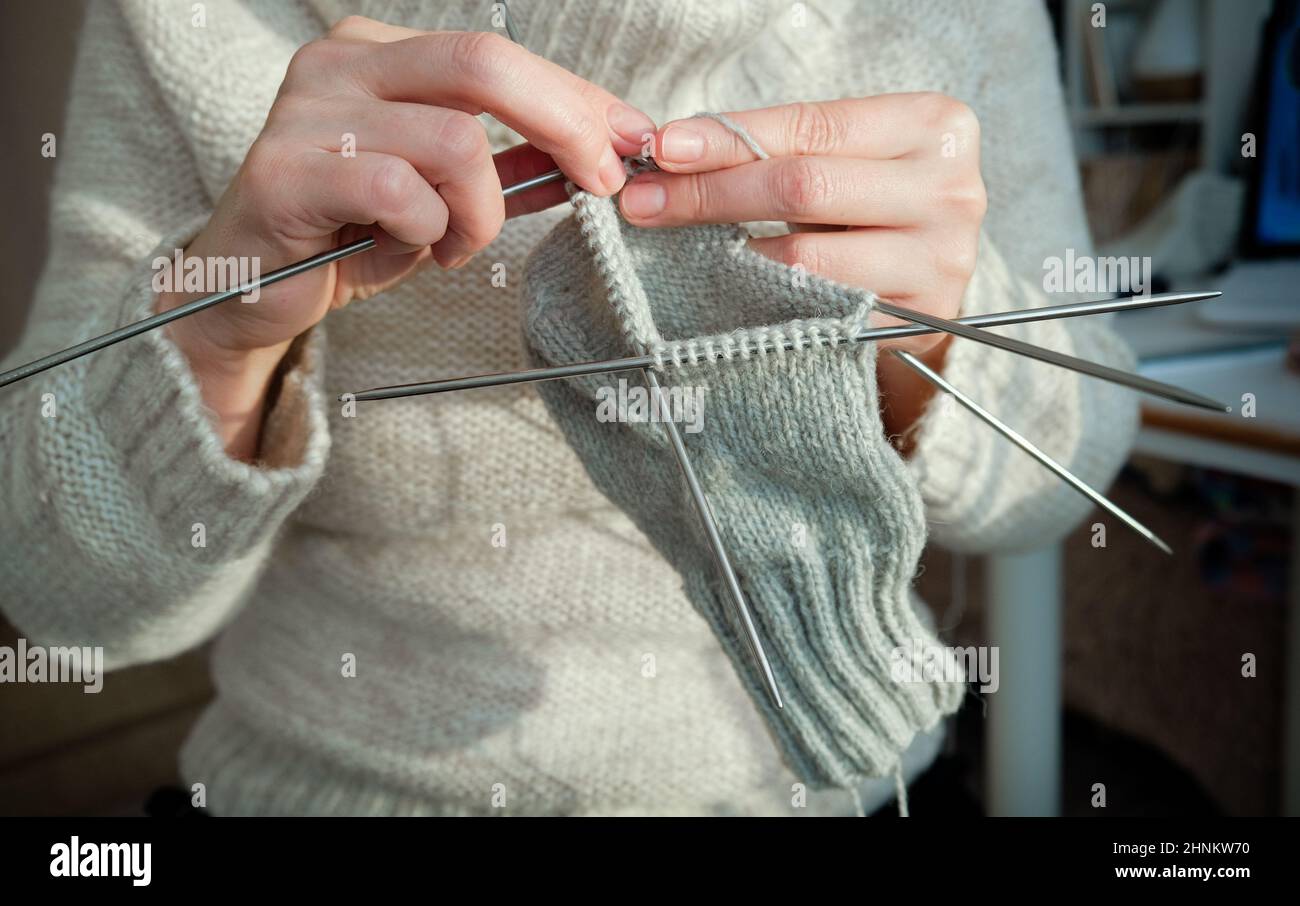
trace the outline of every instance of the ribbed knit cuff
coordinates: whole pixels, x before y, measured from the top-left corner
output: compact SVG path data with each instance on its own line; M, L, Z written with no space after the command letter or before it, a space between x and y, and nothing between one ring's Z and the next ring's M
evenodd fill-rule
M725 437L741 441L756 460L743 470L734 469L748 455L703 433L697 462L733 557L784 700L780 710L772 704L748 650L742 644L713 563L698 555L683 563L684 548L679 544L674 559L683 570L688 594L706 616L768 722L796 776L815 787L846 787L891 773L916 735L931 729L960 705L965 687L947 652L915 610L911 586L925 534L922 507L910 473L886 438L879 417L875 383L875 346L865 344L682 373L684 383L708 377L716 418L728 420ZM774 484L756 478L763 471L758 459L767 459ZM935 670L914 662L919 653Z
M685 577L688 596L704 614L767 723L795 777L815 788L846 788L892 773L917 735L933 730L945 717L958 709L966 692L962 675L951 655L919 617L906 584L885 576L872 576L868 549L829 570L804 570L795 589L767 573L745 581L748 598L784 703L778 710L770 700L747 648L739 639L721 588L710 574L710 564L701 563ZM876 591L867 587L877 578L889 587Z
M293 350L297 361L284 373L277 398L263 428L262 461L276 466L249 465L227 456L186 359L165 333L160 328L91 355L85 378L85 403L119 457L121 474L143 497L147 510L158 520L164 535L189 548L194 524L203 523L208 554L218 560L243 556L274 532L318 480L330 448L325 396L320 385L324 337L318 328ZM131 275L116 323L125 324L154 314L151 261L184 246L202 224L190 223L162 241Z

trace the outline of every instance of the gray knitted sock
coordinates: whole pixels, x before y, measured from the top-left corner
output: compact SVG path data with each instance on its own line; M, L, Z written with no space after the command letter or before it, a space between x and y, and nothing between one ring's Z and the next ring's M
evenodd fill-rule
M560 364L649 352L659 358L663 386L704 388L703 431L685 434L689 454L707 493L784 697L784 710L773 708L730 616L723 588L661 424L597 420L597 390L624 380L643 387L638 371L538 384L542 396L599 489L630 516L682 576L689 599L710 624L798 777L814 786L847 786L865 777L889 775L913 736L957 708L965 689L960 683L897 681L893 651L939 644L914 613L909 588L925 538L924 512L914 480L883 432L876 389L874 344L845 341L865 318L875 297L781 265L750 250L738 225L643 231L622 221L613 200L575 193L575 214L552 231L529 258L525 276L526 342L536 364ZM782 338L799 344L796 352L781 349Z

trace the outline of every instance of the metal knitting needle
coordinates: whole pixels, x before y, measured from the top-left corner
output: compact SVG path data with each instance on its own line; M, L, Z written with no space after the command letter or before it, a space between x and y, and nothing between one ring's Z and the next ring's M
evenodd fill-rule
M687 455L682 436L663 399L660 385L652 368L647 367L641 370L653 397L662 408L660 419L669 437L678 465L687 485L704 528L712 556L723 578L732 613L752 657L758 666L769 696L776 708L782 709L783 705L778 686L739 583L726 551L710 504Z
M109 332L0 374L0 387L17 382L80 357L202 311L206 309L321 266L370 250L376 245L373 237L366 237L275 270L257 279L237 287L200 298ZM504 189L503 196L508 198L533 188L565 179L565 174L556 169L520 182Z
M368 250L374 246L374 239L368 237L273 271L260 278L245 285L194 300L167 311L125 326L0 374L0 387L22 380L67 362L204 310L213 306L320 266Z
M663 401L660 385L652 367L653 362L642 368L642 373L654 399L663 407L661 421L667 432L679 467L686 482L705 532L715 564L723 577L734 618L740 627L751 656L757 665L770 698L777 709L782 709L783 705L778 687L738 581L724 546L710 505L686 452L685 445L677 426ZM509 13L508 4L503 0L501 6L508 34L513 41L523 45ZM549 173L532 182L537 185L551 181Z
M524 180L504 189L502 194L505 199L533 188L562 180L566 178L565 174L558 168Z
M516 43L524 46L522 40L509 11L508 3L503 0L500 4L500 8L503 15L505 28L510 39Z
M1018 446L1072 487L1130 527L1151 543L1167 554L1172 555L1172 551L1167 544L1137 520L1076 476L1013 429L1002 422L910 353L894 348L892 353L930 382L953 397L963 406Z
M1017 339L991 333L956 322L896 306L879 299L875 305L878 310L901 319L925 325L959 337L968 339L1091 376L1180 403L1219 412L1232 411L1226 405L1187 390L1124 371L1033 345Z
M496 373L369 389L347 396L358 401L376 400L552 380L652 367L657 364L653 356L645 355L510 372ZM1178 304L1219 297L1222 293L1215 291L1171 293L1149 296L1136 296L993 313L962 318L957 323L975 327L987 327L1041 320L1049 320ZM863 329L853 339L858 342L901 338L942 332L936 328L920 324ZM795 343L788 341L782 344L784 349L792 350ZM715 358L721 357L721 352L715 352Z

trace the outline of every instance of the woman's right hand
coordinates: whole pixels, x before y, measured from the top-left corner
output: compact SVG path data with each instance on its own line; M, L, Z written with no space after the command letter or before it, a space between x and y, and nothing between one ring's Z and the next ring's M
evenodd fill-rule
M505 202L501 187L559 166L576 185L602 196L619 191L625 179L620 156L639 153L653 122L598 87L490 32L421 32L351 16L294 55L264 127L204 229L185 251L186 257L256 256L262 274L369 234L377 238L376 248L263 289L256 303L228 303L174 323L168 332L190 362L230 455L246 460L255 457L265 395L275 369L293 339L320 321L328 311L388 289L432 260L446 268L461 266L496 237L506 217L547 208L566 199L561 183L537 188ZM529 140L494 157L477 114L487 111ZM168 310L198 294L162 293L156 309Z

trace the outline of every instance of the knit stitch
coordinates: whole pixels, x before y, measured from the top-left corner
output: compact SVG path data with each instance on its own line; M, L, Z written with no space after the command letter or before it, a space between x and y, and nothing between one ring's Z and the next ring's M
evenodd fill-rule
M677 366L672 378L705 395L708 427L692 442L691 452L752 609L786 704L774 707L725 604L725 594L661 429L646 422L600 423L594 398L608 378L544 384L540 391L598 487L625 510L683 577L689 598L711 624L797 776L817 785L844 787L895 771L902 749L962 701L963 684L901 683L890 674L891 652L913 646L941 647L913 613L908 589L926 534L916 481L884 435L875 385L875 344L850 342L874 301L872 293L797 271L751 251L739 225L642 230L620 219L614 200L581 193L572 199L575 213L543 241L528 261L525 279L527 341L538 364L551 365L627 354L619 340ZM763 326L703 338L697 335L748 318ZM659 325L686 340L664 343ZM785 320L795 312L812 312L822 318ZM601 313L613 311L619 331ZM743 134L729 117L716 118Z

